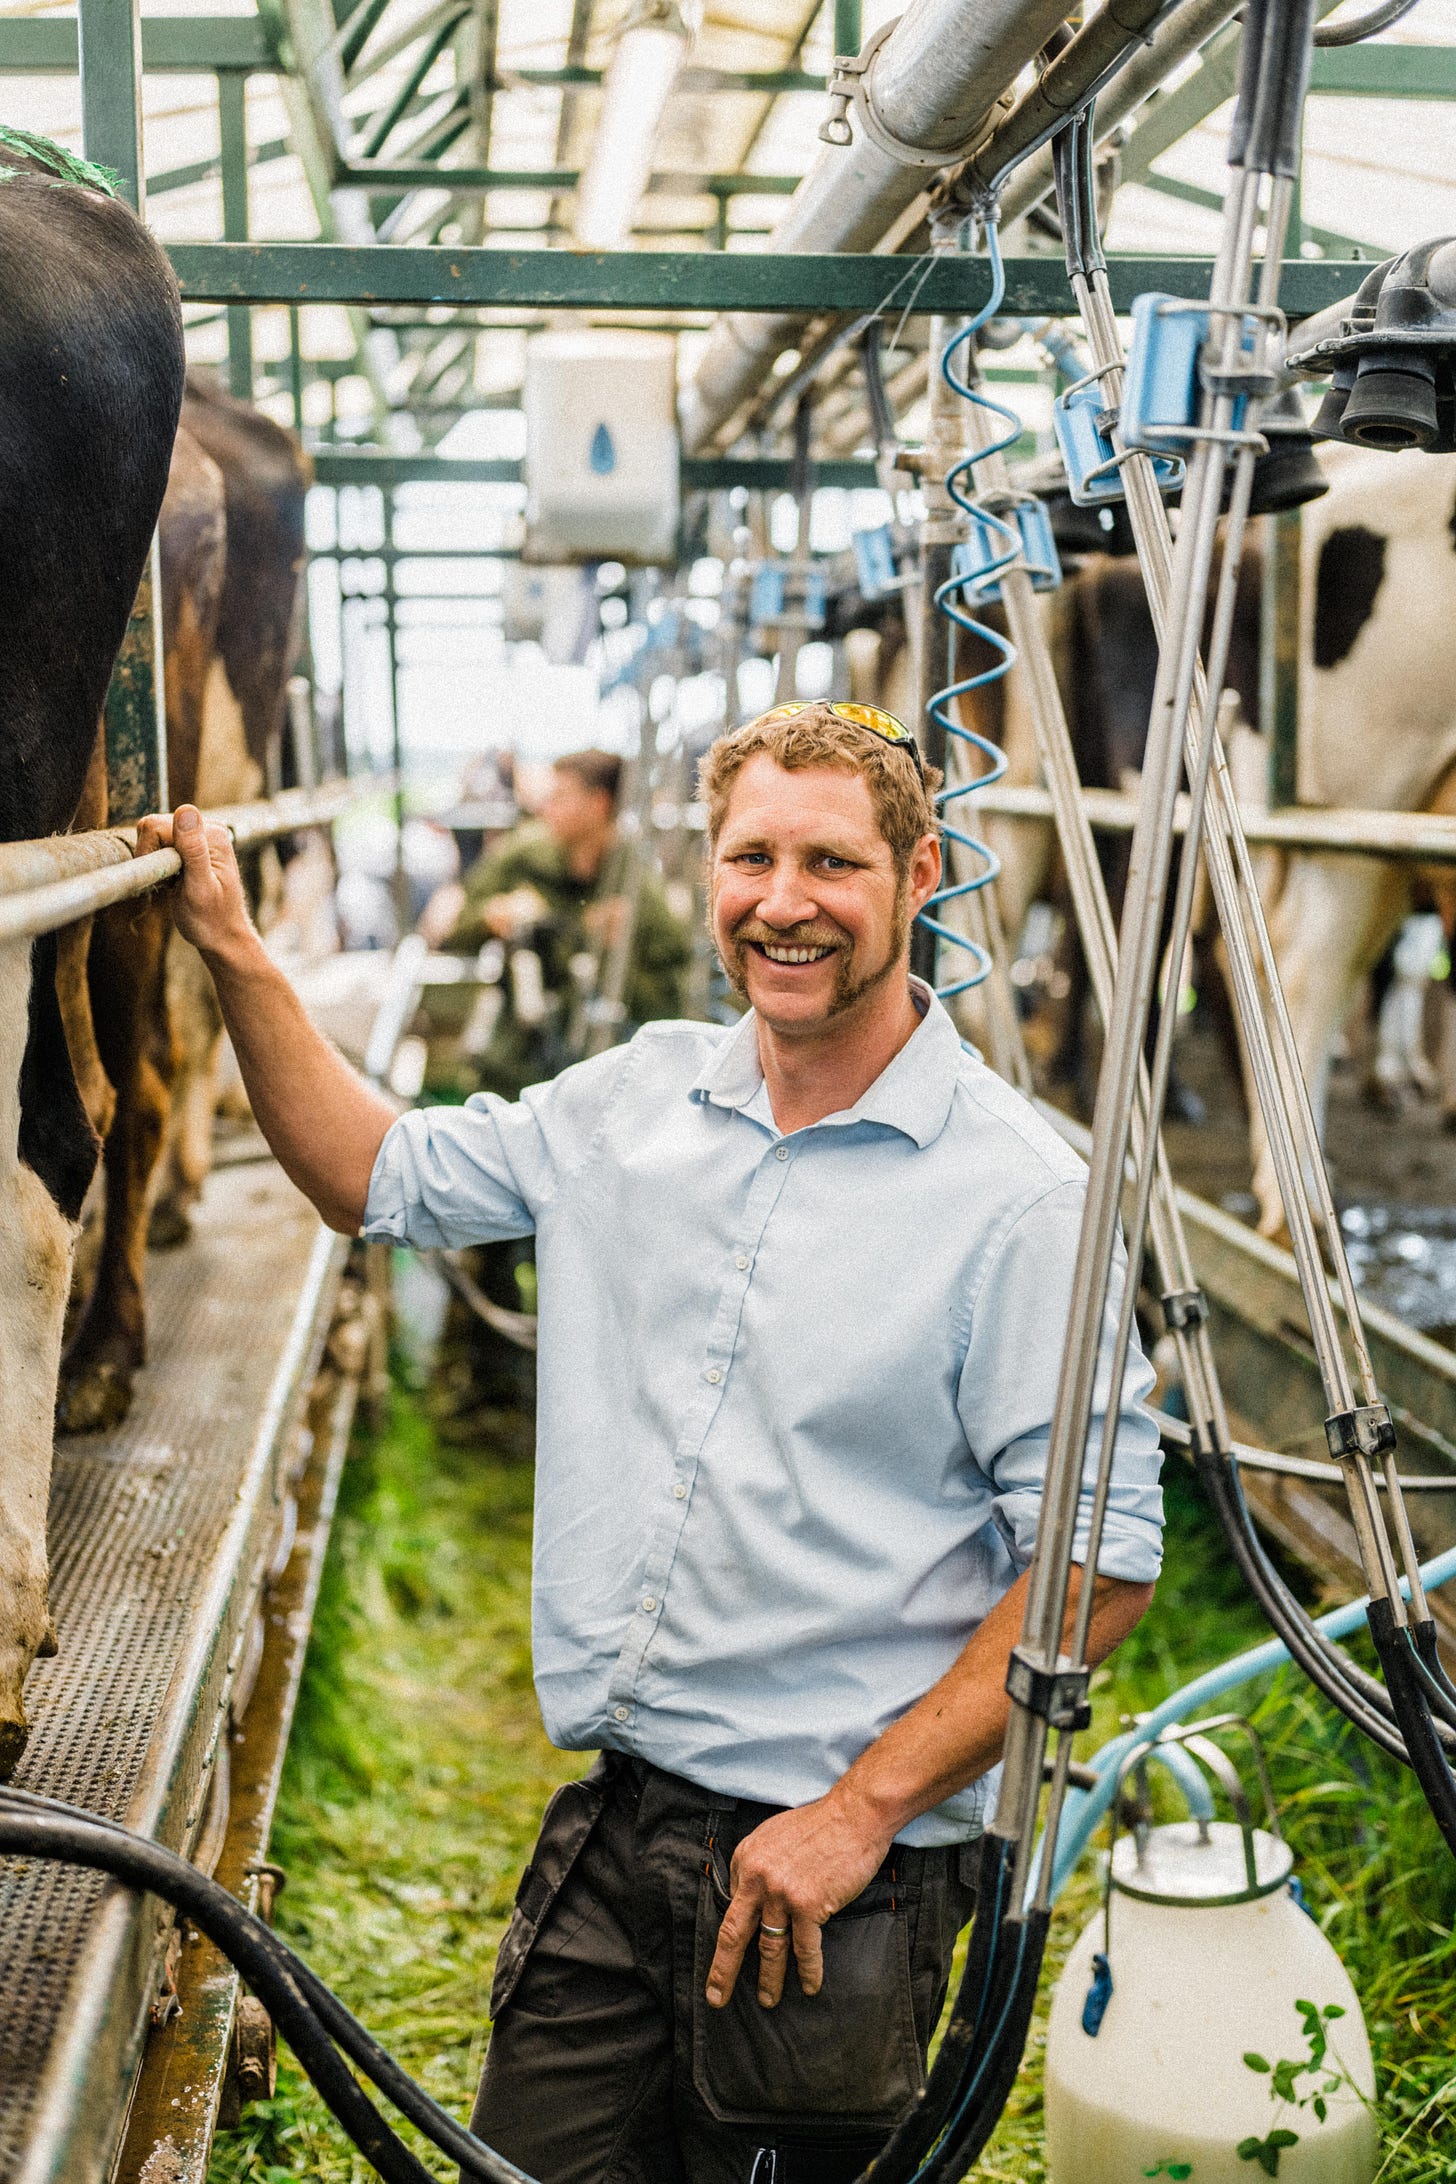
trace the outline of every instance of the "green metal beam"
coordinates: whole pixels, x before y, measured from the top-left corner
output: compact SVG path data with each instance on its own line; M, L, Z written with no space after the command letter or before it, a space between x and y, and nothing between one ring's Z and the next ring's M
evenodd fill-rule
M795 91L825 91L827 79L821 74L790 68L756 71L729 71L690 66L679 73L674 86L675 92L700 94L733 91L772 96ZM575 64L554 68L523 68L511 70L512 81L547 88L588 88L602 85L605 71Z
M335 179L334 188L386 192L445 187L458 192L561 192L574 189L580 180L579 170L563 168L539 169L500 169L477 166L359 160L343 168ZM730 197L745 195L792 195L802 180L802 176L701 173L669 171L653 175L648 184L649 194Z
M862 17L861 0L834 0L834 52L836 56L858 55L862 40Z
M1456 98L1456 46L1371 43L1351 47L1316 50L1313 56L1310 86L1312 92L1355 97L1436 100Z
M147 180L147 191L150 198L200 184L218 175L221 168L221 157L213 156L149 176ZM295 148L287 138L264 141L250 149L248 164L252 167L275 162L291 155Z
M442 482L472 484L520 483L524 467L516 460L394 454L336 446L316 448L312 453L316 482L328 486L371 484L389 488L408 482ZM757 490L788 490L792 465L786 460L766 458L689 458L681 464L681 483L685 491L726 490L739 486ZM814 484L849 489L875 487L878 475L873 461L849 460L822 461L814 465Z
M230 71L217 77L224 237L228 242L245 242L249 236L248 155L246 128L246 75ZM229 385L233 397L249 403L253 397L252 313L245 305L232 305L227 312Z
M266 37L263 24L257 16L216 17L147 16L142 25L142 61L147 72L207 73L232 69L276 72L280 64ZM0 21L0 73L75 73L78 65L77 22L72 19L10 17Z
M135 211L146 213L140 109L141 74L143 63L138 0L81 0L78 19L77 60L81 73L83 151L87 159L116 173L120 191Z
M1342 96L1433 99L1456 98L1456 46L1377 44L1317 51L1312 62L1311 91ZM143 59L147 72L207 73L222 70L276 72L280 64L263 20L257 16L148 16L143 23ZM0 73L74 72L77 65L77 29L74 20L12 17L0 21ZM678 78L678 89L687 92L730 90L767 94L825 88L822 75L796 68L761 71L721 71L691 67ZM600 85L603 71L578 66L512 70L512 81L551 87ZM858 50L841 39L841 17L856 11L853 0L836 0L836 51ZM1212 48L1237 47L1237 35L1224 34L1207 49L1214 60L1223 57ZM357 54L354 26L344 50L346 66ZM1166 109L1179 95L1175 90L1157 102ZM1202 71L1190 81L1207 87ZM1221 97L1232 96L1232 79Z
M614 253L438 247L177 243L170 252L185 301L372 304L420 304L661 311L864 312L892 306L904 287L905 260L883 255L627 251ZM1114 305L1125 312L1136 294L1153 289L1196 300L1207 296L1211 261L1193 257L1122 257L1110 262ZM947 255L925 268L916 297L916 311L955 315L979 310L990 289L985 261ZM1280 299L1290 319L1300 319L1351 293L1369 268L1364 263L1286 261ZM1058 314L1070 309L1070 292L1060 259L1030 257L1007 260L1007 315Z

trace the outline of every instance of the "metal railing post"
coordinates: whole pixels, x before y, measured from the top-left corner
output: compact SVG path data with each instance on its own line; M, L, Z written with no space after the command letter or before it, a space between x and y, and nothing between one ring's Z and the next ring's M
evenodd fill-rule
M224 240L243 243L249 237L248 156L246 121L247 76L240 70L219 71L217 77ZM227 306L229 388L235 399L252 402L254 380L251 307L245 304Z

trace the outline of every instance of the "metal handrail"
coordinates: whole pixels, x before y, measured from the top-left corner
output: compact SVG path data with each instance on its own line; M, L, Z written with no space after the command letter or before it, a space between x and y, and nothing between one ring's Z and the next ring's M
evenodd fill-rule
M175 876L181 869L180 855L171 847L136 856L137 828L127 826L0 845L0 946L29 940L124 901L137 898ZM341 781L310 790L287 790L268 800L210 810L204 816L228 826L238 847L255 846L285 834L328 824L352 803L390 786L390 777L371 776L365 779Z
M1292 806L1269 810L1240 806L1244 835L1250 846L1282 848L1295 851L1385 857L1393 860L1456 864L1456 819L1437 814L1330 807ZM1051 797L1043 787L1002 783L979 793L978 809L987 815L1018 820L1048 820L1054 815ZM1093 830L1127 834L1133 830L1139 806L1137 798L1114 790L1083 788L1082 797ZM1179 834L1186 830L1187 798L1180 795L1174 825Z

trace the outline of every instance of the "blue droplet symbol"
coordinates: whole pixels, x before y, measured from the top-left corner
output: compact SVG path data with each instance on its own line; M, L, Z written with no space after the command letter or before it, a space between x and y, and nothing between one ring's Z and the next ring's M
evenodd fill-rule
M616 453L611 433L605 423L598 423L590 443L589 462L591 470L596 474L605 476L612 473L616 465Z

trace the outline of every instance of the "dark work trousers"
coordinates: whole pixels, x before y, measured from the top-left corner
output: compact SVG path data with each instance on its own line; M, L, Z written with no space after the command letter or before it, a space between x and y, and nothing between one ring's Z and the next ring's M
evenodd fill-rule
M756 2001L757 1947L751 1943L728 2007L712 2011L703 1994L725 1907L735 1846L777 1808L712 1794L642 1762L602 1754L586 1778L552 1797L500 1951L491 2004L494 2028L472 2119L473 2130L542 2184L751 2184L817 2184L848 2184L878 2150L923 2083L926 2051L944 2000L957 1933L971 1916L974 1847L920 1850L897 1845L869 1887L823 1929L824 1983L818 1996L804 1996L791 1957L781 2003L767 2010Z

